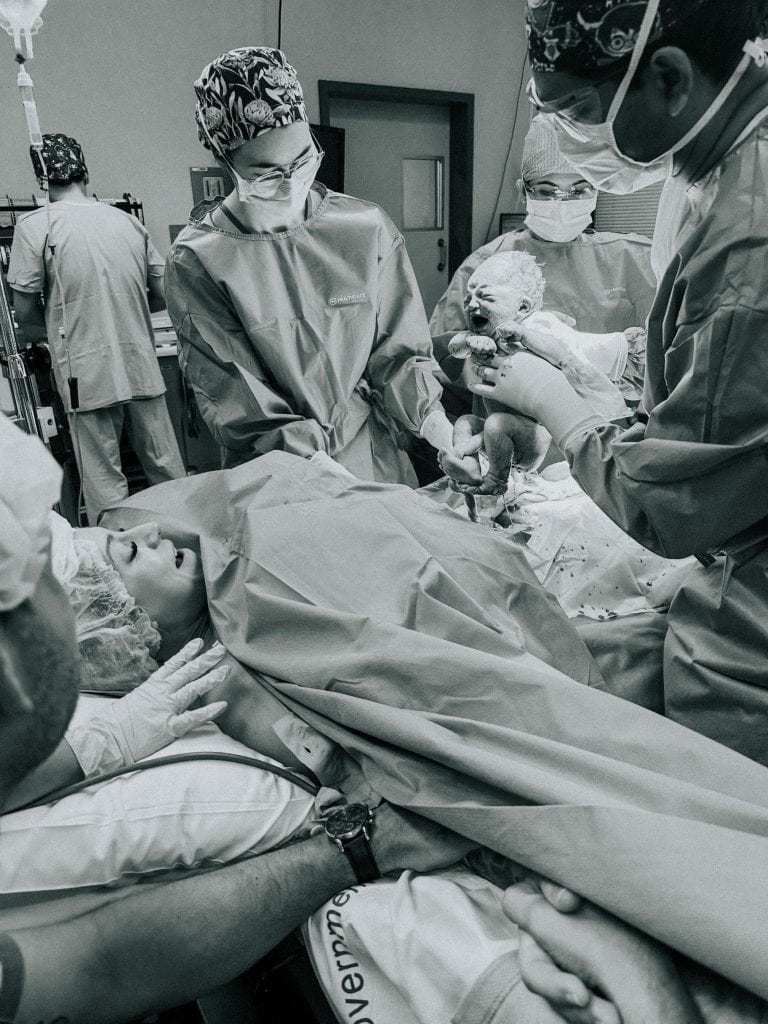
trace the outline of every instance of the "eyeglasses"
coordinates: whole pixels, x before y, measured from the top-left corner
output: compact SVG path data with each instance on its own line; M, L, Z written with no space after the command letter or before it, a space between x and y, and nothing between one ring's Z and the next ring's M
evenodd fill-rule
M596 193L596 189L586 181L578 183L567 189L562 189L555 185L549 183L533 184L523 181L523 187L526 195L533 199L544 201L565 201L591 198Z
M551 101L543 102L538 95L534 79L530 79L526 87L526 97L539 113L556 115L559 121L580 124L601 124L604 120L604 106L599 90L600 86L620 77L627 71L623 65L620 69L615 69L608 75L594 84L573 91Z
M266 173L246 179L250 185L254 187L254 191L265 197L269 197L278 191L285 181L300 173L314 164L318 168L325 154L315 141L315 148L313 152L298 159L288 166L276 167Z

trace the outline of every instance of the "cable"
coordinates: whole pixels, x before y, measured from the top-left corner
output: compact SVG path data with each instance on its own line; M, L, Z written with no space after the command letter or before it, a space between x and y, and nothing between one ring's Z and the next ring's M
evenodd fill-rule
M233 754L210 752L193 752L186 754L170 755L155 759L142 761L129 766L125 766L100 775L94 776L53 792L43 797L27 803L8 812L12 813L52 804L66 797L91 787L134 772L181 763L196 761L214 761L234 763L265 770L296 785L313 796L317 794L319 787L303 776L259 758Z
M498 208L500 203L507 174L507 170L515 140L520 104L526 72L528 65L527 55L523 57L522 68L515 107L515 111L509 146L503 166L502 174L489 225L486 234L486 242L491 241L491 232L494 230Z
M282 48L282 31L283 9L283 0L278 0L278 23L277 46L278 50Z

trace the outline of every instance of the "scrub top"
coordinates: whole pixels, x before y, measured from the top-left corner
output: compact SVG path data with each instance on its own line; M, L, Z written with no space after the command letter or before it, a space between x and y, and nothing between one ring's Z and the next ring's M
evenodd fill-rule
M672 558L698 554L705 564L695 567L671 605L665 659L666 714L766 764L768 759L768 381L768 124L758 123L706 177L688 189L686 213L649 319L644 407L648 418L624 433L615 425L597 424L569 441L566 453L577 481L614 521L643 545Z
M50 205L50 228L45 207L20 217L15 228L8 275L9 286L21 292L44 294L47 337L52 356L54 379L67 412L71 411L67 378L77 377L81 412L99 409L136 398L157 397L166 391L156 355L147 294L148 274L163 274L163 262L143 225L136 218L109 205L85 198L81 201L58 200ZM62 292L67 335L63 340L58 330L62 323Z
M575 320L575 328L580 331L598 333L622 331L631 327L643 327L652 304L656 285L650 262L651 240L638 235L607 232L582 233L574 241L559 243L541 240L526 229L502 235L471 254L460 266L432 314L430 327L437 359L449 377L456 380L463 364L447 355L447 345L455 333L466 329L463 305L468 280L474 271L489 257L501 252L524 251L534 256L541 267L545 278L544 310L567 314Z
M424 308L402 237L388 217L376 205L331 191L316 182L311 192L312 212L301 224L280 233L243 233L233 223L224 230L209 217L215 203L195 208L190 223L178 237L166 264L166 297L179 340L181 366L197 397L203 417L224 450L224 466L234 466L274 449L304 456L323 450L360 478L415 483L415 475L401 448L417 433L428 414L440 408L441 387L432 373L436 369Z

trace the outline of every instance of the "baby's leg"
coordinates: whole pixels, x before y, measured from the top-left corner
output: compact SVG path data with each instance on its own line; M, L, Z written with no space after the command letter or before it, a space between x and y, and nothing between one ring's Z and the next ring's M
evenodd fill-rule
M480 484L483 478L477 453L482 443L484 421L480 416L466 415L458 418L454 427L453 445L455 454L443 453L441 460L441 466L457 489L468 487L473 488Z
M503 494L507 488L510 471L516 452L515 439L519 418L513 414L501 413L492 413L485 421L483 433L485 451L489 465L487 472L478 491L484 494Z
M551 437L546 429L535 421L518 413L513 412L499 403L486 400L484 403L488 411L487 423L491 421L491 429L509 434L514 447L513 458L513 468L527 471L535 470L541 465L549 450L551 442Z

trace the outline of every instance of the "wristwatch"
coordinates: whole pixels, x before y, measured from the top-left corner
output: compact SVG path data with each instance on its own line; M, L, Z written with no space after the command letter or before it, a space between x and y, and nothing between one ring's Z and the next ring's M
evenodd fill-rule
M364 803L351 803L332 808L321 820L326 834L348 858L357 879L361 883L372 881L380 878L381 874L371 848L370 841L374 819L374 811Z

